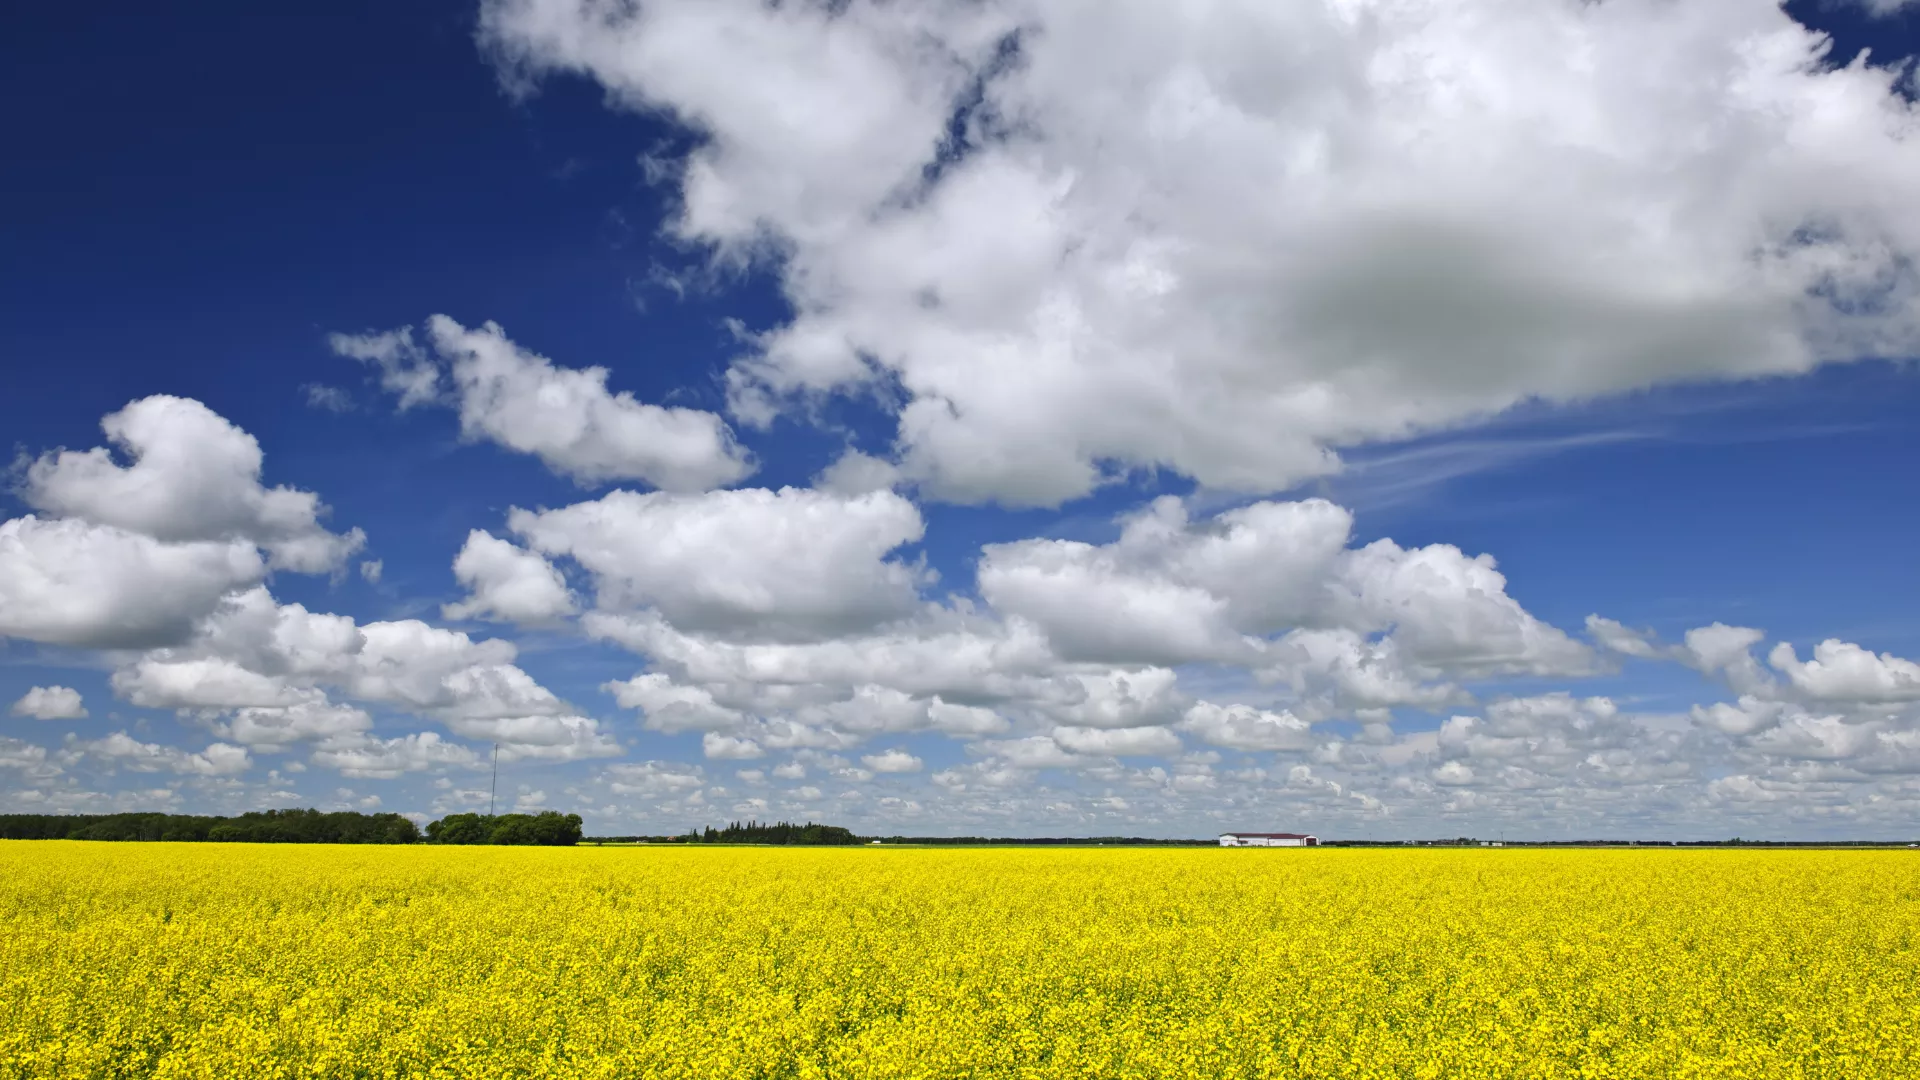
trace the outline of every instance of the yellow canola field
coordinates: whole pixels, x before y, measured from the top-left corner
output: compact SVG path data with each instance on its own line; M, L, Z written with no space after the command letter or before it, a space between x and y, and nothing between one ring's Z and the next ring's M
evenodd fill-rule
M478 849L0 842L0 1077L753 1077L1396 1077L1870 1078L1920 1076L1920 858L1909 852L713 849Z

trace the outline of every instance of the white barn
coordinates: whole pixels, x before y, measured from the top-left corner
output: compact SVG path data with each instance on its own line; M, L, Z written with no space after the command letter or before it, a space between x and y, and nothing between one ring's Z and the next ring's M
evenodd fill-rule
M1317 846L1318 842L1317 837L1305 834L1285 833L1256 833L1241 832L1220 834L1219 843L1221 847L1298 847Z

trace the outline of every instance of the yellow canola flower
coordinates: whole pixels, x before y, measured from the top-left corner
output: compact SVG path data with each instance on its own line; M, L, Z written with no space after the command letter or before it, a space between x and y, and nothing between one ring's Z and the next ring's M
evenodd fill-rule
M657 1078L782 1080L1201 1077L1272 1078L1920 1078L1920 860L1905 852L583 848L567 849L385 848L0 842L0 1078Z

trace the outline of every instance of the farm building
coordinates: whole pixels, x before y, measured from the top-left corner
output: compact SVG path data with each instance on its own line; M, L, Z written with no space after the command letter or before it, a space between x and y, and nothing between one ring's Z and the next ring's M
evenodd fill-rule
M1220 835L1219 842L1221 847L1292 847L1317 846L1318 842L1317 837L1305 834L1285 833L1225 833Z

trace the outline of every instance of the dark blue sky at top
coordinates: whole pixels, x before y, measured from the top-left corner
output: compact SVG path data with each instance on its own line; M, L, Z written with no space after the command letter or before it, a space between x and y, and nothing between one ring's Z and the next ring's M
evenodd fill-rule
M319 491L337 528L363 526L388 573L383 586L282 576L276 595L365 618L432 612L456 591L447 566L470 527L499 528L509 505L557 505L593 495L547 474L536 460L457 440L457 419L442 410L397 417L355 364L329 354L326 333L393 328L442 312L468 324L494 319L518 342L566 366L606 365L613 387L649 400L720 409L719 373L738 348L724 320L764 329L783 318L782 302L763 274L682 298L652 282L657 267L686 268L699 259L658 239L667 192L646 183L638 154L680 134L661 121L613 111L584 80L549 80L527 101L509 99L473 43L470 3L394 0L387 2L16 5L0 18L0 448L9 453L99 445L98 418L141 395L163 392L199 398L262 441L268 482ZM1590 610L1671 633L1714 619L1745 622L1802 643L1833 635L1909 655L1920 652L1920 565L1913 557L1920 454L1920 377L1896 358L1779 382L1672 389L1573 409L1529 409L1476 430L1354 452L1349 475L1313 487L1357 509L1362 540L1388 535L1408 546L1440 541L1497 555L1517 597L1540 616L1572 630ZM968 589L978 544L1044 533L1097 540L1112 536L1111 516L1155 490L1186 491L1178 478L1158 478L1047 513L928 505L926 554L951 588ZM803 484L840 449L840 436L783 422L770 433L741 433L762 464L753 484ZM1871 45L1882 60L1916 52L1920 15L1870 21L1848 6L1794 5L1797 16L1836 34L1838 59ZM557 674L530 639L527 667L568 693L635 668L633 658L590 649L550 663L578 666L576 679ZM839 417L866 450L883 451L890 428L879 411L847 403ZM347 387L357 407L343 414L307 407L304 385Z

